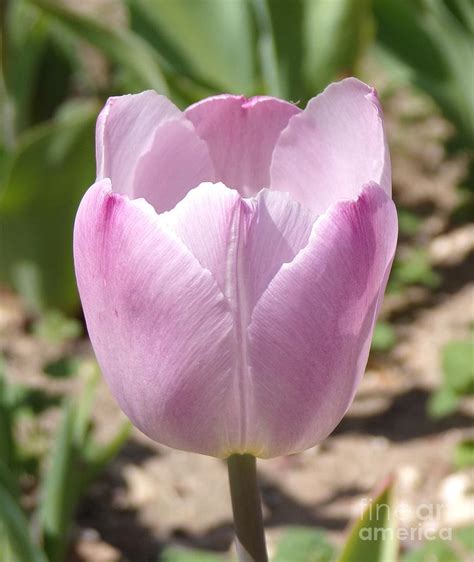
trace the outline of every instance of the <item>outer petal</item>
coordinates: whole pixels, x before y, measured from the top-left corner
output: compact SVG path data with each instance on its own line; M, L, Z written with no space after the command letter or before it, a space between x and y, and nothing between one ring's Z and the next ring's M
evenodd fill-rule
M233 363L232 346L232 319L229 308L210 273L203 269L178 239L162 228L159 217L144 200L131 201L111 192L109 181L105 180L94 185L86 194L79 208L74 231L74 250L77 279L91 341L104 374L122 409L142 431L157 441L181 449L219 456L228 445L225 436L226 414L225 406Z
M245 196L254 195L261 189L270 185L270 164L273 150L280 133L287 125L290 118L301 111L293 104L274 98L261 96L248 100L242 96L222 95L206 99L188 108L185 112L187 117L194 125L199 136L207 143L216 174L213 181L222 182L228 186L237 189Z
M179 118L181 114L180 110L164 96L151 90L134 95L128 95L109 98L97 121L96 140L97 179L110 178L113 183L115 191L129 195L133 194L133 181L136 165L140 156L148 150L158 125L166 120Z
M384 131L382 111L375 90L356 79L351 78L332 84L322 93L311 100L306 108L300 115L293 117L276 144L271 165L271 189L288 191L301 203L321 213L338 200L355 198L361 186L371 181L378 182L387 193L391 193L390 159L388 147Z
M98 179L110 178L114 186L114 191L136 198L145 197L158 211L169 210L183 197L188 190L204 181L213 180L214 171L206 144L197 135L192 124L171 101L153 91L147 91L140 94L110 98L100 115L97 124L96 142Z
M254 306L282 265L291 261L302 247L307 244L315 217L284 193L264 191L254 200L242 199L238 193L222 185L206 184L194 189L171 211L160 217L164 224L178 236L203 267L210 271L225 296L232 314L232 331L233 337L231 352L234 360L232 374L228 384L228 394L222 402L228 421L224 429L228 446L223 455L233 452L257 452L252 424L260 424L259 418L252 409L254 383L249 366L248 337L248 326Z
M284 265L256 306L249 329L249 360L253 385L253 396L250 441L259 445L259 456L268 457L300 451L321 441L334 429L350 405L358 382L365 368L377 310L395 251L397 232L396 212L392 200L377 186L367 186L358 199L335 204L316 223L309 243L290 264Z

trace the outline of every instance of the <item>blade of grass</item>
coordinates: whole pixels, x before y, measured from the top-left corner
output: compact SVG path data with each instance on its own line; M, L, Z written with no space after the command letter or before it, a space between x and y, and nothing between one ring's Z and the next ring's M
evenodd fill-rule
M63 412L63 417L57 432L49 465L42 484L39 512L39 518L43 536L44 547L50 562L59 562L63 560L69 539L69 530L79 492L77 483L81 469L75 449L74 436L76 409L71 402L66 402Z
M285 97L279 74L275 40L274 35L273 27L267 2L267 0L252 0L259 36L258 41L261 69L266 84L266 88L269 94L278 97Z
M4 379L0 363L0 458L1 462L11 469L15 463L15 454L13 434L13 423L9 404L8 403L6 395L6 383Z
M3 466L0 470L0 533L4 542L8 542L8 547L13 558L18 561L39 562L47 562L43 553L37 545L33 541L30 535L28 522L17 500L11 490L15 480L12 474Z

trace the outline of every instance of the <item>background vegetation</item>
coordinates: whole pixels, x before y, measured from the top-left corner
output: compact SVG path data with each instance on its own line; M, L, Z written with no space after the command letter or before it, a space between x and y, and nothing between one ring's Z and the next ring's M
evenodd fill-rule
M151 88L169 96L180 108L214 93L270 94L297 102L302 106L330 82L352 74L376 84L385 107L395 107L401 91L416 99L414 110L406 112L390 137L396 163L423 139L423 122L439 114L446 131L436 140L445 161L461 163L454 180L456 191L441 213L414 203L395 175L395 195L400 211L400 248L389 285L389 303L376 330L371 361L376 364L397 350L400 336L419 308L431 306L439 296L452 293L452 275L464 286L469 280L464 270L472 264L472 233L468 224L474 210L472 152L474 141L474 2L470 0L83 0L4 0L0 5L1 56L0 77L0 280L4 302L17 294L21 313L21 331L53 351L40 361L45 381L77 381L51 392L51 384L30 385L27 377L11 377L12 344L5 331L0 333L4 358L0 376L0 560L14 562L75 560L74 519L83 495L124 444L131 430L126 422L98 443L93 422L93 398L99 375L88 351L84 353L83 327L72 265L71 242L73 218L82 194L95 178L93 131L97 115L107 97ZM442 375L425 408L432 421L452 417L474 391L472 328L439 348ZM336 548L322 531L308 528L287 531L275 551L273 561L348 561L394 562L399 545L393 544L389 553L374 541L370 552L362 552L355 533L344 548ZM406 562L434 560L456 562L473 550L468 531L461 529L451 545L438 540L404 554ZM460 268L452 268L445 250L433 250L433 238L454 233L465 241ZM453 453L453 466L462 469L473 464L473 438L462 434ZM150 558L171 561L215 561L217 556L166 549ZM47 431L42 430L42 421L49 411L56 412ZM442 216L441 227L429 229ZM377 520L371 524L387 526L389 522ZM382 499L389 502L390 486Z

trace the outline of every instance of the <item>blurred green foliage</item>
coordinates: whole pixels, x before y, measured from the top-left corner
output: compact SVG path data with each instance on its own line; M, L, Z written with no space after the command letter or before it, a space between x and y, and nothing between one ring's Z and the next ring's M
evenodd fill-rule
M32 333L39 338L46 342L59 344L76 339L82 335L82 325L77 319L68 317L58 310L50 310L40 315L36 321L32 325Z
M470 147L474 146L474 105L472 97L472 87L474 79L474 3L470 0L374 0L374 13L377 23L377 38L379 46L386 60L390 57L405 69L411 82L429 94L439 106L447 118L453 122L456 127L459 143Z
M72 3L59 0L4 0L0 14L1 49L0 98L0 282L11 284L29 299L34 298L36 311L57 308L71 312L77 310L78 299L74 283L71 249L72 223L79 199L94 178L93 135L95 117L108 96L154 88L183 106L215 93L274 94L303 104L332 81L351 74L361 75L363 55L371 48L392 72L429 93L456 127L459 144L470 147L474 138L473 129L472 79L474 2L469 0L254 0L226 1L210 0L117 0L116 21L109 22L109 15L70 8ZM402 285L415 277L426 285L436 282L423 265L423 256L414 256L422 266L400 266ZM91 44L105 61L98 76L90 69L83 47ZM402 222L414 226L408 217Z
M0 559L4 562L63 562L70 540L70 535L78 502L87 487L119 451L129 434L130 422L124 422L108 442L99 444L95 439L91 415L98 378L98 368L86 362L82 367L84 382L83 392L78 399L67 399L62 408L62 419L56 432L44 446L52 450L47 457L43 454L33 462L25 453L29 446L13 438L22 417L35 403L31 395L32 389L7 383L2 369L0 367ZM36 512L26 513L21 503L21 481L26 474L32 477L39 491ZM37 388L37 412L57 404L57 400L51 401L47 394ZM30 534L30 520L34 521L35 537Z
M466 439L458 443L455 450L455 466L461 470L474 466L474 439Z
M428 403L428 413L435 418L442 418L456 411L460 399L464 396L470 396L474 395L474 340L471 336L469 339L465 340L451 342L445 345L442 351L442 364L443 378L441 388L432 395Z
M185 549L174 547L169 547L159 556L158 562L224 562L224 558L204 551Z
M40 301L40 307L54 307L72 311L77 302L72 262L72 226L75 213L85 187L90 183L93 176L94 164L92 137L98 106L90 102L76 102L62 106L60 111L52 121L32 128L23 135L17 145L8 176L4 183L1 195L0 222L2 235L0 239L0 280L16 282L16 287L25 293L25 280L20 277L27 264L30 277L30 287L32 282L37 284L34 291Z
M474 106L472 99L474 47L474 0L232 0L117 0L117 18L70 8L74 3L60 0L3 0L0 4L0 283L13 286L23 297L33 317L32 332L46 342L64 344L80 336L81 324L67 317L79 309L72 264L72 230L75 211L86 188L94 181L94 123L107 97L152 88L170 96L181 108L211 94L226 92L248 95L271 94L303 105L330 82L352 74L362 78L365 53L375 54L387 74L421 89L432 98L455 129L454 146L471 150L474 143ZM90 376L78 401L67 401L62 407L62 420L54 439L49 467L45 466L37 444L15 442L14 433L20 420L58 405L62 397L7 382L0 371L0 550L2 562L60 562L66 553L75 507L87 485L116 453L128 435L128 425L124 425L106 446L97 445L90 419L96 376ZM461 397L473 393L472 342L452 342L443 351L444 385L429 403L430 415L441 417L455 410ZM297 561L319 562L333 560L336 551L319 530L289 529L277 547L274 562ZM339 560L346 562L394 562L398 545L393 541L360 541L360 528L387 528L393 523L384 517L380 519L366 512L350 536ZM394 292L415 284L435 288L440 280L423 250L413 249L396 259L389 287ZM21 477L31 475L41 491L38 513L26 513L21 503ZM44 366L45 375L60 378L80 374L81 363L66 354ZM386 322L378 323L372 349L387 351L396 343L393 328ZM449 545L435 541L404 559L411 562L445 556ZM221 559L214 555L170 549L161 559L176 562ZM408 210L400 210L400 232L408 238L416 236L421 220ZM464 440L455 451L458 467L472 465L472 441ZM389 488L375 502L390 502ZM28 529L33 519L36 531L33 537ZM91 56L100 70L91 69Z
M412 236L417 234L422 224L422 220L419 216L405 208L399 206L397 209L398 217L399 229L400 235L405 236Z
M452 541L448 541L437 538L427 542L415 550L408 553L403 557L402 562L464 562L471 559L474 554L474 527L469 526L454 530Z
M389 322L379 320L376 325L374 330L371 347L372 351L386 352L390 350L395 346L396 342L396 337L395 330Z
M399 545L395 531L397 523L392 499L393 489L392 483L390 481L375 499L369 502L363 513L354 526L344 546L338 562L359 562L363 561L378 562L392 562L398 560Z
M426 251L422 248L412 248L403 255L398 256L393 265L392 271L388 287L388 290L392 292L399 292L408 286L419 285L431 288L436 288L440 282L440 277L433 269Z
M278 542L275 554L272 558L272 562L331 562L335 559L336 553L336 549L329 541L324 532L318 529L299 527L294 527L286 530Z

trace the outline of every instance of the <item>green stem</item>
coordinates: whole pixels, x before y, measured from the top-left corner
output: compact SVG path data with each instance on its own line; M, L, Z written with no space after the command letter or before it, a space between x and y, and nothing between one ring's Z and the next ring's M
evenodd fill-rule
M236 539L236 545L239 562L268 562L265 540L260 495L257 479L256 464L256 458L251 455L234 454L228 458L228 469Z

